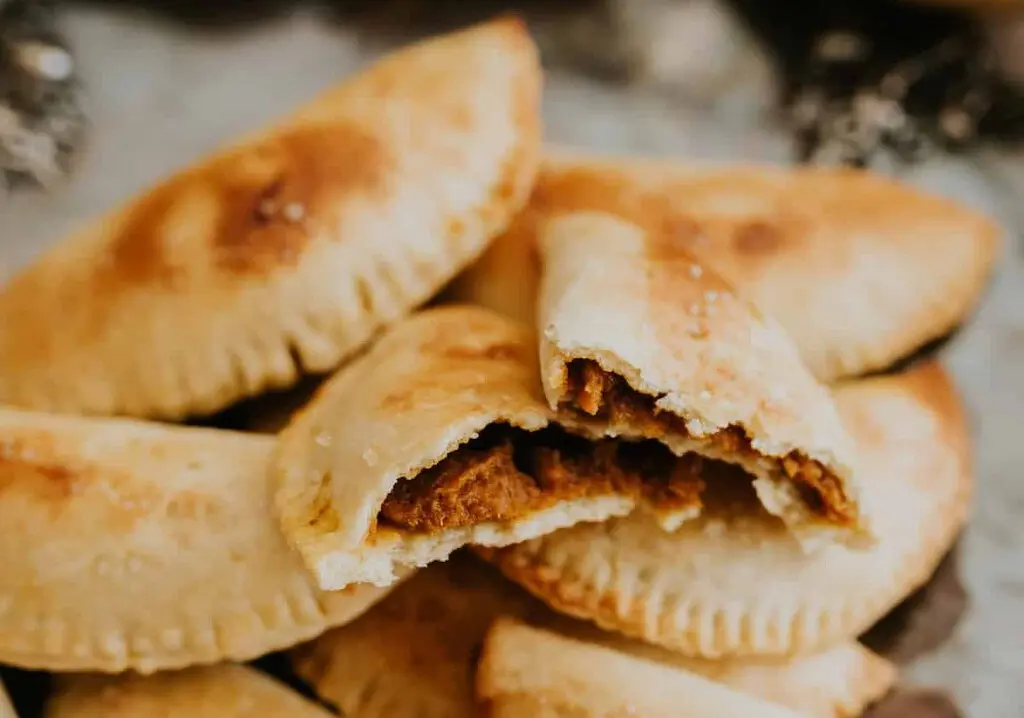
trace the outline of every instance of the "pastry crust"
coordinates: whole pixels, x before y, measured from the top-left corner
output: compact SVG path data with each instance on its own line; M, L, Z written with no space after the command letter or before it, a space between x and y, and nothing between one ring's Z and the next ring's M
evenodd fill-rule
M518 718L522 716L579 718L639 715L652 718L686 716L697 718L719 718L723 716L747 716L751 718L797 718L798 713L752 697L684 670L675 669L603 647L585 643L504 618L493 627L486 643L479 670L478 687L480 698L488 704L488 714L497 718Z
M688 658L614 634L555 613L501 576L492 568L465 554L456 554L448 562L435 564L418 573L354 623L329 632L290 653L297 674L314 689L318 696L351 718L471 718L477 714L473 673L487 630L498 617L516 617L565 635L710 678L731 688L792 709L809 718L854 717L892 686L896 672L892 665L853 642L822 653L785 662L709 661ZM501 632L493 633L485 653L505 651ZM542 666L547 656L539 651L534 657Z
M829 393L807 371L784 330L735 295L733 288L686 250L639 226L602 211L562 215L545 221L538 234L545 269L539 299L540 368L546 399L559 413L559 421L589 435L659 440L679 456L691 452L737 464L754 476L756 491L769 512L779 516L801 541L809 547L839 539L856 544L869 536L869 517L858 507L859 477L852 469L852 449Z
M236 718L330 718L331 714L263 673L243 665L222 664L214 666L143 676L128 674L118 677L87 675L58 677L56 690L45 707L44 718Z
M703 167L650 159L549 151L528 204L508 230L449 288L450 299L484 305L524 322L535 322L541 263L536 247L539 222L569 212L602 211L642 226L683 247L724 276L740 294L787 329L811 373L826 383L883 369L956 328L975 307L992 272L999 248L1000 230L990 219L950 200L925 193L872 172L846 169L751 166Z
M704 515L670 535L638 515L594 525L582 525L495 552L493 558L506 575L561 611L689 655L712 658L807 653L855 638L929 577L964 523L973 483L965 412L948 377L937 364L926 364L903 375L857 381L837 390L837 401L860 450L864 480L863 498L875 518L876 544L865 551L832 544L808 555L778 520L764 512L741 476L716 484L732 493L706 491Z
M536 50L522 22L507 17L400 50L273 124L177 173L68 237L0 290L0 402L34 409L175 419L213 413L242 398L292 384L301 373L327 372L364 345L382 328L429 299L460 270L476 258L524 202L535 175L540 144L539 98L541 78Z
M286 545L272 511L268 466L274 438L121 419L86 418L0 409L0 570L0 662L41 670L118 672L130 669L144 673L230 659L247 660L300 642L356 617L386 593L382 589L360 585L331 595L317 590L298 556Z

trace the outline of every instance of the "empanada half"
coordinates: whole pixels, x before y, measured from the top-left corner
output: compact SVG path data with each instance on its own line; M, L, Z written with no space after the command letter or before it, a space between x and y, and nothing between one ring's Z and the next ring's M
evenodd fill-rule
M972 485L968 432L963 408L950 381L937 364L925 364L907 374L856 381L837 390L837 403L859 449L864 480L863 498L875 518L876 543L868 550L856 550L834 543L808 555L780 521L763 510L744 475L726 472L707 480L704 514L673 533L667 533L639 514L597 525L581 525L495 552L494 561L510 577L559 610L686 654L708 658L806 653L854 639L929 577L965 521Z
M284 540L271 507L268 465L275 439L207 429L175 427L124 419L85 418L0 409L0 614L0 663L53 671L148 672L228 659L245 660L301 642L354 618L386 593L380 588L361 586L331 594L318 591L301 561Z
M708 677L731 688L793 709L810 718L856 717L866 705L888 691L896 676L892 665L853 642L822 653L785 662L711 661L687 658L613 634L556 613L502 577L492 568L465 554L457 554L448 561L423 569L357 620L296 649L291 654L296 673L322 698L350 718L470 718L478 713L474 689L474 670L487 629L499 616L516 617L575 638ZM486 651L504 651L505 645L499 637ZM534 658L543 665L546 656L539 652Z
M808 547L838 539L857 544L869 536L868 519L858 504L859 478L852 468L850 444L829 392L808 373L792 343L780 327L737 296L733 288L674 240L601 211L562 215L545 221L538 234L544 270L539 305L540 367L545 395L563 423L591 436L659 440L679 456L694 452L711 459L735 463L755 477L754 488L768 511L780 517Z
M424 302L477 256L526 199L536 171L540 132L538 108L541 78L536 50L521 21L501 19L397 51L265 129L186 168L69 236L0 290L0 402L40 410L166 418L210 414L242 398L292 384L301 373L328 372L372 338L379 329Z
M475 264L458 277L449 290L451 300L481 304L523 321L535 322L541 265L537 250L538 222L571 212L602 211L639 225L682 246L726 278L739 294L784 326L813 375L826 382L884 369L954 329L974 309L990 276L999 246L999 227L980 213L872 172L848 169L753 166L694 166L672 161L548 150L527 207Z
M72 675L58 678L55 692L46 705L43 718L330 718L331 713L259 671L242 665L222 664L213 666L161 673L150 676L127 674L120 676Z
M503 618L491 630L480 663L478 685L481 700L487 704L487 715L497 718L519 718L524 715L539 718L590 718L635 715L651 718L720 718L724 716L742 716L752 718L798 718L798 713L737 691L688 671L659 664L605 647L583 642Z
M594 441L568 433L556 423L541 393L534 336L529 329L482 308L449 306L426 310L393 326L370 351L331 378L280 435L274 465L278 483L276 502L284 533L326 591L363 581L384 585L393 582L397 568L439 561L467 543L501 547L582 521L626 514L638 506L658 516L680 520L700 512L700 459L676 456L658 442Z

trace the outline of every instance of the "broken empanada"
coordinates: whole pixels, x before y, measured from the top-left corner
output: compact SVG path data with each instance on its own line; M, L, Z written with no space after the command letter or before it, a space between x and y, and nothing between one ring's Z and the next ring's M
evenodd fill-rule
M700 512L700 457L676 457L658 442L594 441L568 433L556 423L540 392L535 339L529 329L482 308L448 306L426 310L395 325L370 351L330 379L279 437L275 468L279 484L276 501L284 532L326 591L365 581L385 586L394 580L396 569L442 560L464 544L503 546L583 521L627 514L638 506L656 515L693 516Z
M809 547L839 538L852 543L869 536L867 520L858 503L858 476L852 469L850 444L829 392L810 375L789 338L778 325L737 297L733 288L666 234L659 234L601 211L562 215L545 221L538 234L544 267L539 306L540 368L546 397L564 424L595 438L610 437L660 441L678 455L693 453L739 465L754 477L754 489L769 512L778 516Z

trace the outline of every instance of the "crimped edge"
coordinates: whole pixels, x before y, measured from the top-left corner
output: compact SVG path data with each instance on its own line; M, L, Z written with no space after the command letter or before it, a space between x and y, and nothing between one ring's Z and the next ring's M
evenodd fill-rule
M18 632L8 627L0 631L4 645L0 647L0 657L6 663L30 670L118 672L132 670L144 675L155 672L216 663L225 660L246 661L314 637L328 628L339 626L356 619L386 595L385 591L376 592L363 586L357 589L371 594L361 604L349 592L336 598L353 600L354 610L331 610L329 603L335 598L326 593L318 595L312 588L295 586L282 591L265 602L238 607L235 611L211 618L206 624L163 628L155 638L130 632L78 633L76 620L41 619L40 623L46 633L36 630L36 640L24 640L22 645L35 645L37 648L18 649ZM32 634L25 630L20 636L26 639Z
M543 538L538 552L528 543L498 551L478 550L479 554L496 565L503 574L560 612L593 622L605 630L615 631L695 657L712 659L756 655L790 656L820 651L836 643L854 638L930 578L966 519L973 487L969 468L962 466L958 489L938 512L945 518L921 539L919 552L908 556L890 570L890 583L897 588L888 596L850 596L840 605L810 601L794 606L788 614L764 614L755 606L739 607L735 605L710 607L680 604L650 580L640 580L647 567L639 567L633 581L618 584L649 585L649 591L639 596L621 595L612 576L594 576L592 581L565 579L569 572L542 559Z

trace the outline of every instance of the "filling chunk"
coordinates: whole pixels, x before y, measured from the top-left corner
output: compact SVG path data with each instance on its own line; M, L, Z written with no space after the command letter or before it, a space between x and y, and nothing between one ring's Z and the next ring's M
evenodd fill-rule
M571 435L555 426L533 433L498 423L485 429L480 435L416 477L399 481L383 503L377 523L411 531L431 533L493 521L511 521L552 506L557 502L607 496L627 496L637 499L657 513L699 509L703 483L700 478L702 460L698 456L675 457L663 445L652 441L629 443L607 440L594 442Z
M661 411L655 404L657 398L636 392L623 378L606 371L593 361L577 359L568 364L569 398L562 404L565 408L590 417L600 418L614 424L628 425L648 439L659 439L669 434L688 435L684 420L670 413ZM856 510L840 485L840 480L820 463L797 452L793 452L781 459L780 473L794 482L806 504L813 512L831 523L848 525L856 522ZM753 458L760 455L752 448L750 440L739 426L729 428L702 439L720 452Z

